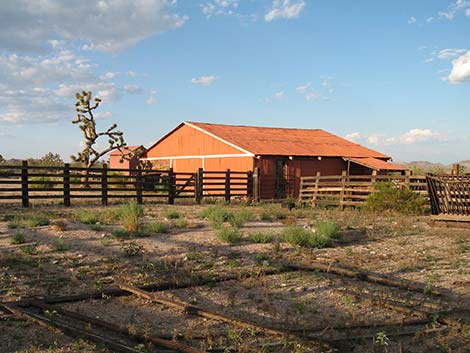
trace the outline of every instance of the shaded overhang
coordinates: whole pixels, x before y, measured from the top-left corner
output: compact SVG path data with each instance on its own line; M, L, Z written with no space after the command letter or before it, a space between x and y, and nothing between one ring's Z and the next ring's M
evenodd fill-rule
M398 171L400 172L409 170L408 168L376 158L368 157L360 158L357 157L353 158L344 158L345 161L349 161L354 163L374 170L381 171Z

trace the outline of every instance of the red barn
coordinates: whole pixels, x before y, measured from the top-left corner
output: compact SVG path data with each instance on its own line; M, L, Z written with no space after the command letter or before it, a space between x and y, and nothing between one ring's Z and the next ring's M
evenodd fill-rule
M402 167L389 163L391 157L347 140L320 129L303 129L238 126L192 122L183 122L148 149L146 159L155 162L165 161L177 172L193 172L199 168L211 171L220 171L228 169L235 171L253 171L259 167L260 179L260 195L262 199L283 198L287 195L298 196L301 176L314 176L319 172L323 175L339 175L344 171L351 175L370 175L374 170L380 173L395 171L406 171Z
M145 157L146 148L142 146L129 146L120 148L115 150L110 153L109 158L109 167L113 169L124 169L122 170L136 169L139 165L139 158ZM123 156L128 156L128 158L123 158ZM132 156L129 158L130 153Z

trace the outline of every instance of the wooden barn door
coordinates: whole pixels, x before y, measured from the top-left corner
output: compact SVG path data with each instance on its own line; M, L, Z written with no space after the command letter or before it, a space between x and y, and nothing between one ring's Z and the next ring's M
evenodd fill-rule
M275 171L275 199L285 199L287 195L287 160L283 159L278 159L276 160Z

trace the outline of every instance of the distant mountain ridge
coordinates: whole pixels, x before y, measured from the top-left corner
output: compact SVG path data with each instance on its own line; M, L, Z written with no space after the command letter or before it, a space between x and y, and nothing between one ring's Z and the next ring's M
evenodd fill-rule
M435 173L450 172L454 163L446 165L441 163L435 163L427 161L413 161L409 162L393 162L395 163L411 169L416 173ZM470 173L470 160L463 160L455 163L459 164L464 173Z

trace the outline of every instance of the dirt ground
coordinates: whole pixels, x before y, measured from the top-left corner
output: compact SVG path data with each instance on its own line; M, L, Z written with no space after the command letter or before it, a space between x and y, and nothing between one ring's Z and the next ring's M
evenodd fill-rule
M220 240L210 222L200 214L208 205L192 206L146 205L141 224L157 222L167 225L168 233L149 233L144 236L118 237L115 231L122 228L120 218L111 216L116 206L105 208L86 206L69 208L50 206L27 209L8 207L0 209L0 296L3 303L30 298L75 294L115 287L121 283L141 285L187 282L194 278L211 278L234 274L240 279L200 286L163 291L161 295L270 328L295 332L308 331L310 336L295 336L277 337L192 315L133 296L107 297L60 304L60 308L86 314L133 329L144 328L153 335L179 339L186 344L203 350L227 352L318 352L326 351L359 352L470 352L470 229L433 228L428 225L429 217L391 214L375 214L360 210L310 209L287 209L270 206L221 206L234 213L244 210L252 214L252 219L240 227L242 240L232 245ZM78 338L71 338L0 311L0 352L109 352L106 348ZM319 271L282 271L268 276L263 271L284 269L286 264L307 265L319 262L333 266L350 267L407 280L425 288L422 294ZM405 303L420 303L437 311L451 310L453 323L445 327L438 318L413 334L396 334L389 327L417 317L370 299L368 294ZM340 237L329 246L321 249L296 246L283 241L282 233L287 224L297 224L308 229L319 220L334 220L340 227ZM98 224L83 224L78 215L85 210L98 215L105 215ZM363 331L348 331L347 326L369 325L375 334L369 338ZM252 233L270 234L274 239L267 243L255 243ZM50 221L48 225L36 226L27 220L38 214ZM11 245L15 242L36 243L29 246ZM136 346L136 351L153 351L148 347ZM328 348L321 343L323 339L332 339ZM442 292L440 298L432 295L433 289ZM170 210L178 210L179 218L170 214ZM333 332L327 328L346 326ZM253 277L243 277L250 273L258 273Z

